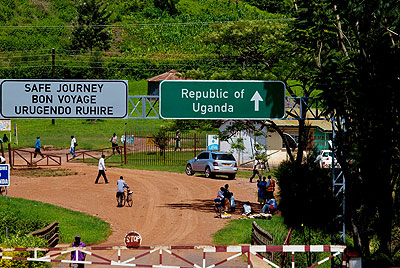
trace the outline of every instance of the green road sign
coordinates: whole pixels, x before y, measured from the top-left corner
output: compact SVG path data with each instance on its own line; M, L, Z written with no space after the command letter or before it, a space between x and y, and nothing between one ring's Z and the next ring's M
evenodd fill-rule
M280 81L263 81L209 80L165 80L160 83L160 117L167 119L251 119L255 120L266 119L276 119L283 118L285 114L285 84Z

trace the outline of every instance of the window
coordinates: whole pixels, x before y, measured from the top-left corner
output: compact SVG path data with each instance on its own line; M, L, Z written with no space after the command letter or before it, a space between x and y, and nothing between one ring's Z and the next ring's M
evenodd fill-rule
M212 159L217 160L223 160L236 161L233 155L231 154L212 154Z
M196 158L201 159L208 159L209 157L209 153L205 152L206 153L202 153Z

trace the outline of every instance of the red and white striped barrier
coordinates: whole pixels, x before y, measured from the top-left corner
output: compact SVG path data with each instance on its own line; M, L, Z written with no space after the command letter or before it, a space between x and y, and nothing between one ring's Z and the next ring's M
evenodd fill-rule
M294 267L295 261L295 253L310 252L329 252L333 254L308 268L315 267L344 252L346 246L338 245L241 245L239 246L142 246L134 249L125 247L85 247L79 248L75 247L45 248L0 248L0 259L9 260L19 260L43 262L73 263L105 265L130 267L185 268L191 267L200 268L211 268L219 266L227 262L244 254L247 255L247 267L251 268L251 255L256 256L275 268L280 267L257 253L263 252L286 252L292 254L292 267ZM201 265L194 262L173 252L173 250L198 250L203 252L203 256ZM56 259L56 257L74 252L77 257L79 251L91 256L98 260L92 261L84 261ZM206 257L212 253L237 253L211 265L206 265ZM163 252L164 252L186 263L189 266L172 266L163 264ZM139 264L134 262L155 252L159 252L158 264ZM117 251L117 260L111 260L92 251L104 251L102 250ZM147 251L129 259L121 260L121 252L126 250L133 251ZM20 257L4 256L8 252L20 252L22 251L33 252L34 256L25 258ZM38 252L43 252L48 253L42 257L38 257Z

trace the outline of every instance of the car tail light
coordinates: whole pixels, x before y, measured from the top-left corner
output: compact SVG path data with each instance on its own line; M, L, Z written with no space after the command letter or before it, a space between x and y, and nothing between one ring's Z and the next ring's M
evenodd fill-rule
M218 166L218 163L217 162L213 162L213 166Z

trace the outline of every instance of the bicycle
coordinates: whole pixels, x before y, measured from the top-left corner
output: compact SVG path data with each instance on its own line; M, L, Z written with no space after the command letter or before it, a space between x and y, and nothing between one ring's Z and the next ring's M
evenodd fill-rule
M222 212L223 214L223 209L221 201L221 199L217 198L215 198L214 201L214 209L218 217L221 217Z
M126 206L132 207L133 203L133 198L132 196L133 192L128 189L130 188L125 188L122 204L123 206L128 205Z

